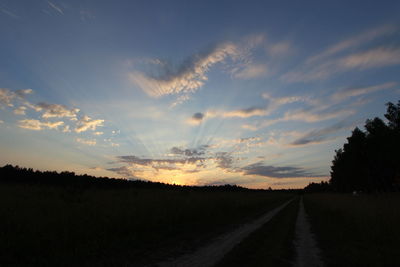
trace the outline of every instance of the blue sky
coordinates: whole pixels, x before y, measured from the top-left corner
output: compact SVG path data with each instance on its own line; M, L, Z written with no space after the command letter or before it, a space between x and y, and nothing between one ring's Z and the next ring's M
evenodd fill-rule
M180 184L236 184L253 188L300 188L312 181L327 180L335 149L339 149L356 126L362 127L367 118L383 117L387 101L397 102L400 97L400 22L398 18L400 3L395 1L111 1L4 1L0 2L0 150L0 164L13 164L40 169L67 170L101 176L134 178Z

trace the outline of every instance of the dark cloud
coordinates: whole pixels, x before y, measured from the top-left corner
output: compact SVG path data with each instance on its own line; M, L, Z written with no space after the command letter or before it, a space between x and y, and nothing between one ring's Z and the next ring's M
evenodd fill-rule
M188 149L184 149L177 147L173 147L172 149L171 147L170 153L176 155L181 155L189 157L198 156L204 155L205 153L204 149L192 149L186 148Z
M200 121L204 118L204 114L199 112L195 113L192 117L193 120Z
M226 152L217 152L215 156L215 161L216 159L217 165L218 167L224 169L231 169L234 162L234 160L230 153Z
M246 184L250 184L255 182L259 182L259 179L254 178L256 179L245 177L247 178L241 177L230 177L232 178L220 179L212 181L199 179L201 180L197 181L201 184L203 184L209 186L218 186L225 185L230 184L228 185L233 185L242 184L240 185Z
M251 107L249 108L239 110L243 113L248 114L249 114L253 113L257 111L264 111L265 109L266 108L256 107Z
M106 169L106 170L117 173L118 174L122 176L132 178L136 178L133 174L133 173L128 167L124 166L121 167L111 168Z
M174 147L170 149L170 153L176 155L181 155L189 157L205 155L205 151L208 146L204 145L198 148L194 149L183 149L178 147Z
M278 167L266 165L264 165L260 162L243 167L241 170L244 172L245 175L258 175L267 177L278 178L304 177L316 176L314 175L316 174L312 174L306 171L305 169L297 167L288 166L282 167Z
M313 130L307 133L301 137L292 142L291 145L295 146L299 146L309 144L315 144L323 142L335 138L331 136L331 134L344 129L348 129L353 127L356 125L354 122L350 122L345 120L337 123L328 127L316 130Z
M158 159L140 158L136 156L132 155L129 155L125 156L118 156L117 158L119 162L134 164L145 166L155 166L155 168L161 168L157 165L168 164L174 164L201 163L203 162L207 159L203 157L191 157L180 159Z

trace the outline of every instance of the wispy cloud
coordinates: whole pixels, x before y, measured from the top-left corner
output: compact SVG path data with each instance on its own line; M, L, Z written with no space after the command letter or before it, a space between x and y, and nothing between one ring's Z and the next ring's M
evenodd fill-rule
M63 121L51 122L45 122L33 119L25 119L23 120L18 121L18 126L21 128L32 130L36 130L37 131L45 129L59 129L57 128L65 123Z
M223 61L227 58L235 58L239 54L237 46L231 43L225 43L217 46L213 49L205 53L194 56L188 60L176 69L164 66L163 73L157 77L155 76L149 76L143 73L135 71L129 74L130 80L138 86L151 97L160 97L166 95L185 93L192 93L199 89L207 79L207 73L212 66Z
M7 16L11 17L15 19L19 19L20 17L14 13L9 10L6 9L2 7L0 7L0 12L2 12L4 14L9 15Z
M194 163L200 163L204 161L206 159L203 157L195 157L177 158L179 159L174 158L172 159L168 158L164 159L158 158L153 159L149 158L141 158L133 155L130 155L126 156L118 156L117 158L120 162L139 165L146 166L151 166L156 169L159 169L165 167L171 167L171 165L179 164Z
M284 41L273 44L270 44L266 46L267 53L271 56L274 57L276 57L288 54L290 51L292 47L291 43L287 41Z
M85 9L81 8L79 11L81 21L85 21L95 19L95 15L94 14L91 10L87 9Z
M321 60L338 53L344 51L353 47L357 47L374 40L383 36L388 35L395 33L399 29L393 25L384 25L382 26L376 27L354 36L350 38L344 40L329 47L325 50L318 54L308 59L306 63L314 63Z
M249 64L249 65L233 74L235 78L244 79L252 79L258 77L263 76L267 73L268 69L266 65L267 64Z
M330 135L341 130L348 129L349 129L355 126L356 124L355 122L351 122L347 120L343 120L328 127L320 129L313 130L307 133L293 141L290 145L293 146L302 146L312 144L317 144L332 140L336 137Z
M75 138L76 142L87 145L91 146L95 146L97 143L96 139L90 139L76 138L76 140Z
M362 70L371 68L382 67L400 64L400 47L378 47L369 50L358 53L352 54L343 58L338 61L338 67L342 67L345 69L357 69Z
M385 25L370 30L338 43L332 46L320 53L309 58L302 64L298 67L281 75L280 80L287 82L307 82L327 79L335 74L342 73L348 71L360 71L372 68L377 68L390 66L400 64L400 47L376 46L370 45L372 41L397 32L398 27L391 25Z
M47 1L48 5L57 12L62 15L64 15L64 13L61 7L56 5L56 4L50 1Z
M349 116L355 114L356 112L355 110L350 108L335 110L330 109L331 105L328 105L324 107L317 106L312 108L302 109L298 109L286 111L283 116L273 119L267 119L257 123L253 125L249 124L242 125L242 128L253 130L256 130L271 126L271 125L282 122L296 121L300 121L309 123L313 123L323 121Z
M398 84L395 82L388 82L386 83L364 87L357 87L345 88L340 90L334 94L333 93L332 99L336 101L340 101L350 97L360 96L366 94L372 93L374 92L392 88L396 86Z
M183 94L185 95L180 95L175 101L171 103L170 108L173 108L189 100L190 98L191 97L187 94Z
M254 125L248 124L244 124L240 126L242 127L241 128L252 131L254 131L258 130L258 127Z
M280 121L294 121L315 122L323 121L327 120L351 115L355 113L355 111L350 109L340 109L342 110L332 111L328 111L318 112L310 110L298 110L290 111L286 112L284 116Z
M316 176L315 174L311 173L306 170L302 168L292 166L276 167L278 166L265 165L261 162L251 164L242 168L241 169L245 175L255 175L273 178L288 178L305 177L309 177Z
M186 172L190 173L197 172L200 168L204 168L206 163L209 159L205 157L201 156L187 156L184 154L179 157L174 157L144 158L133 155L121 156L117 156L117 162L121 163L125 163L133 175L144 178L145 176L150 174L150 177L153 177L160 172L174 172L178 171L181 173Z
M209 110L204 113L195 113L187 122L192 125L197 125L206 120L217 117L224 118L242 118L259 117L268 116L282 106L285 105L297 102L310 102L310 100L305 98L296 96L286 97L273 97L266 93L261 96L269 102L263 107L255 106L247 108L231 110ZM253 130L257 130L256 126L248 124L243 124L242 128Z
M250 108L234 110L232 111L223 112L221 113L221 117L228 118L237 117L242 118L246 118L256 116L263 116L267 114L267 112L266 108L256 107L250 107Z

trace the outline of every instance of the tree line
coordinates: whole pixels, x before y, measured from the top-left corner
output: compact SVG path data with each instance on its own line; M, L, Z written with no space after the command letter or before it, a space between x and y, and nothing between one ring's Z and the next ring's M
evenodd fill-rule
M309 192L322 191L351 192L355 191L370 192L382 192L399 191L400 187L400 100L395 104L390 102L386 104L387 110L384 116L387 122L377 117L366 121L364 131L356 127L352 132L351 136L347 138L347 142L339 149L335 151L336 154L332 162L331 171L331 178L329 182L313 183L310 184L304 189Z
M140 188L159 189L184 190L197 191L195 190L208 191L249 191L250 189L235 185L203 186L191 186L179 185L133 179L127 179L91 176L86 174L81 175L68 171L59 172L55 171L44 171L34 170L31 168L25 168L8 164L0 168L0 184L19 184L36 185L59 186L65 187L80 191L91 188L112 189Z

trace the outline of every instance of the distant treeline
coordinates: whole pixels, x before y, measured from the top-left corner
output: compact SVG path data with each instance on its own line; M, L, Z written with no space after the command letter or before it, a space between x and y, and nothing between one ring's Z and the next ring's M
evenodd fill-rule
M397 105L390 102L386 104L388 109L385 115L387 123L377 117L371 120L367 120L365 126L365 132L356 127L352 132L352 135L347 138L348 142L342 148L337 150L331 168L331 178L329 182L313 183L310 184L304 189L309 192L327 191L346 192L358 191L365 192L388 192L400 190L400 100Z
M191 186L173 185L164 183L138 180L132 180L116 178L102 177L96 177L85 174L83 175L78 175L73 172L67 171L60 172L52 171L44 171L34 170L31 168L23 168L18 166L6 165L4 167L0 167L0 183L12 183L35 184L70 187L75 189L98 188L111 189L136 188L167 189L213 191L247 191L254 190L235 185L203 186ZM260 189L259 191L264 191Z

